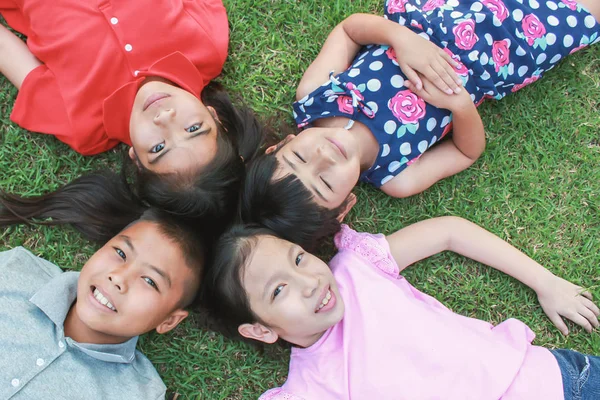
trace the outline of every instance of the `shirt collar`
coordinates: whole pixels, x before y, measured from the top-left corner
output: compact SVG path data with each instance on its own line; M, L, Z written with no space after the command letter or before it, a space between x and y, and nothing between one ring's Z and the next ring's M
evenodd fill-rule
M66 317L77 296L77 285L79 276L79 272L70 271L58 275L49 281L43 286L29 299L36 306L63 332ZM137 336L123 343L117 344L99 344L79 343L71 339L67 339L68 343L79 349L87 355L102 361L120 363L131 363L135 357L135 350L138 338Z
M136 79L122 86L103 101L103 121L108 137L117 139L131 145L129 131L131 112L136 94L144 78L155 76L169 80L181 88L193 94L199 98L201 92L206 84L200 72L194 64L180 52L175 52L158 60L147 69L138 71Z

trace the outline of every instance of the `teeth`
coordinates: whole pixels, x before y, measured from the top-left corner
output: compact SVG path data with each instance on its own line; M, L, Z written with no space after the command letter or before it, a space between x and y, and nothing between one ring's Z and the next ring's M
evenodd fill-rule
M107 298L103 296L101 292L97 289L95 289L93 293L94 296L97 301L101 304L105 306L113 311L116 311L116 308L109 302Z
M319 305L318 310L322 309L322 308L328 304L332 296L330 291L328 291L326 295L322 301L323 302Z

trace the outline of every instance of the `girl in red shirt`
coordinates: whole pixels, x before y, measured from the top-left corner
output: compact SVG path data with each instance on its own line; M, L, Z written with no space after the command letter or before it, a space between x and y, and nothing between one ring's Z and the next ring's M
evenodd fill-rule
M194 200L199 196L214 195L210 203L217 208L224 197L230 195L231 184L237 182L245 160L250 159L262 139L260 127L250 110L237 110L223 91L208 85L221 71L227 55L228 27L226 12L221 0L180 0L146 3L109 0L0 0L0 13L11 28L27 36L26 44L6 28L0 24L0 72L20 90L10 118L20 126L31 131L52 134L81 154L90 155L106 151L121 142L130 145L129 155L136 165L140 190L155 197L155 205L165 208L195 207L200 212L207 211ZM169 193L179 195L175 200ZM147 188L152 182L157 187Z

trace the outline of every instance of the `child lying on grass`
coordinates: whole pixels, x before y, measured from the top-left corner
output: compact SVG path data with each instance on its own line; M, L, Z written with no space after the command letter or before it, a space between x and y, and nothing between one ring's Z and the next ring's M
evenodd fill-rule
M591 300L591 293L556 276L504 241L474 224L456 217L442 217L419 222L388 236L358 233L345 226L335 239L339 252L328 265L299 246L279 238L265 228L254 226L238 226L229 231L219 243L214 264L209 267L203 282L203 301L213 316L221 321L226 331L238 333L243 337L271 344L281 339L293 344L288 379L282 387L268 391L260 399L311 399L443 399L452 400L543 399L600 399L600 358L566 350L551 350L530 344L536 335L522 322L512 318L498 325L456 314L434 298L415 289L399 273L411 264L445 250L453 251L493 267L512 276L535 290L542 308L555 325L565 334L569 332L561 317L565 317L591 331L598 326L599 309Z
M154 330L162 334L173 329L189 315L185 308L195 301L205 256L201 240L193 229L185 226L160 211L149 210L110 240L91 257L79 272L62 272L57 266L35 256L21 247L0 253L0 337L3 355L0 361L0 398L7 399L161 399L165 397L166 388L150 361L135 348L139 335Z

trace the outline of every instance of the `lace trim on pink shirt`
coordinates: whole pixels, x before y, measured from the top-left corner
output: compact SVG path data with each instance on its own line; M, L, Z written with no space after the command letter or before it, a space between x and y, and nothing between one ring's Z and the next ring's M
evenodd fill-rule
M290 393L286 392L281 388L277 388L271 389L264 393L259 397L259 400L305 400L300 397Z
M360 233L353 230L344 223L339 233L335 236L334 241L338 250L350 250L357 254L375 266L387 275L397 278L399 273L397 265L390 253L389 246L384 236L380 234L376 235L365 233Z

